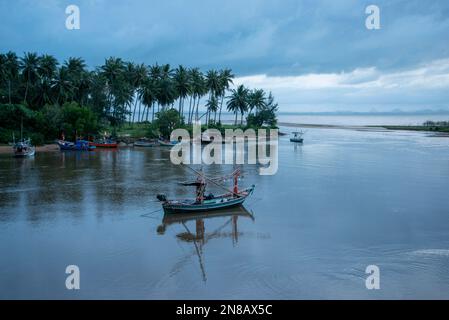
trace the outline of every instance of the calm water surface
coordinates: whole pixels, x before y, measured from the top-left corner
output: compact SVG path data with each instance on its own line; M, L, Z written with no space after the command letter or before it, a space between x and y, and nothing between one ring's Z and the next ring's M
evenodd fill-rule
M157 192L178 197L191 196L193 190L176 184L192 177L192 172L169 162L169 150L161 148L143 150L128 148L87 153L38 153L34 159L14 159L7 155L0 155L0 298L159 298L196 299L206 298L299 299L449 298L449 138L430 137L422 133L396 132L363 132L346 130L308 129L304 145L293 145L286 136L280 138L278 174L271 176L258 176L256 166L244 166L241 186L256 184L255 194L245 204L246 209L227 211L210 218L195 216L191 220L165 219L155 198ZM71 292L65 288L65 267L73 263L81 269L81 290ZM379 265L381 273L381 289L376 291L365 290L365 267L371 264ZM231 173L231 166L212 166L204 169L210 174ZM211 192L220 193L219 189L210 188Z

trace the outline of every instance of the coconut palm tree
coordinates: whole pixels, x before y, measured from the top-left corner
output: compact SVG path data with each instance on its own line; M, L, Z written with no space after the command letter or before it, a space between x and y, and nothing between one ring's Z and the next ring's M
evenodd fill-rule
M181 119L183 119L184 107L184 103L185 99L189 94L191 90L189 75L189 72L181 65L179 65L179 66L175 71L173 78L176 91L179 98L179 104L178 111L181 117Z
M207 110L206 121L207 126L210 122L211 113L214 112L215 116L214 118L214 122L215 124L216 117L216 113L219 107L219 105L218 98L215 96L217 95L212 95L208 101L206 103Z
M54 76L57 70L59 63L56 58L50 55L46 54L41 56L40 55L38 68L37 72L41 79L42 80L46 80L50 81Z
M191 74L191 80L193 99L192 111L190 119L190 122L193 121L193 115L195 112L195 118L197 121L198 117L198 111L200 99L208 92L207 87L205 81L204 75L200 72L198 68L193 68Z
M157 82L157 81L150 77L147 77L143 82L139 89L138 90L138 96L144 106L147 107L146 118L147 121L148 119L149 109L152 108L152 121L154 121L154 106L157 101L157 99L159 92L159 88ZM143 121L143 117L142 116L141 121Z
M106 83L108 92L108 104L107 108L109 113L112 108L112 113L115 114L114 108L118 106L114 102L115 96L119 93L115 91L117 91L120 87L121 82L123 81L123 77L125 68L123 60L119 58L111 57L106 59L104 65L100 67L100 72L105 79L106 79Z
M39 63L39 58L37 54L29 52L24 54L24 57L20 58L20 68L22 77L26 83L25 91L23 101L24 104L27 103L28 94L30 86L33 86L39 77L38 73Z
M56 73L55 77L52 79L51 86L52 89L56 95L55 103L61 105L69 99L73 94L74 90L74 86L66 66L61 66Z
M12 102L12 84L13 82L18 83L19 67L20 67L19 62L17 55L14 52L10 51L4 55L4 64L3 66L8 85L8 100L10 105Z
M206 75L206 85L207 89L209 92L209 101L213 99L212 98L214 95L215 97L220 93L221 89L221 84L219 74L220 73L215 70L209 70ZM219 108L215 109L218 110L218 109Z
M133 114L132 117L132 124L133 122L134 124L136 111L137 103L139 100L139 116L141 112L141 105L142 101L139 97L138 93L146 79L148 78L148 69L146 65L144 64L139 64L141 65L136 65L134 69L133 80L134 88L136 97L135 101Z
M267 106L266 102L265 91L262 89L255 89L250 92L249 91L248 108L249 113L251 113L253 109L256 109L256 115L259 110L260 110Z
M223 69L225 70L221 70L219 75L220 81L220 87L219 94L221 97L220 107L219 114L219 118L218 122L221 123L221 116L223 103L225 95L227 90L229 90L230 85L233 84L233 78L235 77L231 69Z
M174 81L169 77L168 76L164 76L163 78L158 81L158 85L159 91L158 90L157 100L160 105L161 105L163 110L168 106L172 104L173 104L177 97Z
M248 89L243 86L244 85L239 85L237 89L232 89L231 91L231 95L228 97L229 99L227 103L227 107L228 111L235 113L235 125L237 125L237 116L240 111L241 115L241 124L243 124L243 116L244 112L248 109Z

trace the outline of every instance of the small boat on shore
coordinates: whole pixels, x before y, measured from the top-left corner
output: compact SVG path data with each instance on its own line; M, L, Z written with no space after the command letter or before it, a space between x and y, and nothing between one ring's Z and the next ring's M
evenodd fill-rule
M207 178L200 172L198 172L197 180L193 182L180 183L185 186L196 186L196 199L169 200L164 194L158 194L157 199L162 202L162 206L165 213L192 213L216 210L229 208L241 205L254 191L255 185L245 189L241 190L238 189L238 178L240 174L240 170L236 170L231 174L234 179L234 185L233 190L229 190L215 182L214 179ZM212 194L205 195L206 185L207 185L206 181L208 181L227 190L227 193L216 196ZM224 178L220 178L221 181Z
M92 151L96 149L96 147L92 145L89 145L89 141L83 140L78 140L75 142L76 143L63 140L58 140L58 145L61 151Z
M20 141L16 142L13 143L13 147L14 157L29 157L34 155L35 153L35 147L31 145L31 140L29 139L21 139Z
M89 146L93 146L97 148L116 148L118 147L118 143L117 142L110 139L101 139L90 142L89 141Z
M154 147L159 146L159 142L158 141L154 139L141 138L139 139L132 144L136 147Z
M304 132L302 131L298 132L293 132L294 136L291 138L290 139L291 142L299 143L303 143L303 138Z

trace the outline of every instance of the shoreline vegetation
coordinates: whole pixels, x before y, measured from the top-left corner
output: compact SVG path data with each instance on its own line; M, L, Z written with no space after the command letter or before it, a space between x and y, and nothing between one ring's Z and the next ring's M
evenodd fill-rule
M250 89L242 85L232 88L235 76L231 69L209 70L204 73L198 68L187 68L181 65L174 69L168 64L154 64L150 66L125 61L120 58L112 57L106 59L103 65L89 69L82 58L72 57L61 63L52 55L29 52L19 57L12 51L0 55L0 144L6 144L20 137L23 127L23 137L30 137L35 145L51 143L60 138L74 140L79 138L92 139L99 136L108 136L116 139L123 135L135 139L143 137L152 138L169 138L173 129L180 128L190 130L194 120L201 119L204 124L201 129L214 128L222 131L226 128L277 128L276 114L278 107L271 92L267 93L262 89ZM222 110L232 112L235 116L233 125L222 124Z

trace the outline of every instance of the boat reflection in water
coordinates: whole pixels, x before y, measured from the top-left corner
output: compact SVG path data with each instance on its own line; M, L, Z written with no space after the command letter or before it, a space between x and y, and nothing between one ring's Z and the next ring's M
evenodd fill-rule
M203 256L203 246L211 240L213 239L231 237L233 245L237 244L239 237L243 234L238 232L238 218L248 218L255 222L254 215L247 210L242 206L235 207L226 209L186 214L166 214L163 216L162 223L157 228L157 233L161 235L165 234L166 229L172 225L182 225L182 231L176 234L176 237L180 240L194 245L195 251L198 257L203 280L206 281L206 275ZM217 218L227 218L223 224L210 232L206 232L205 221L209 219L215 219ZM194 229L190 229L187 222L195 222ZM230 226L231 232L224 232L223 230Z

